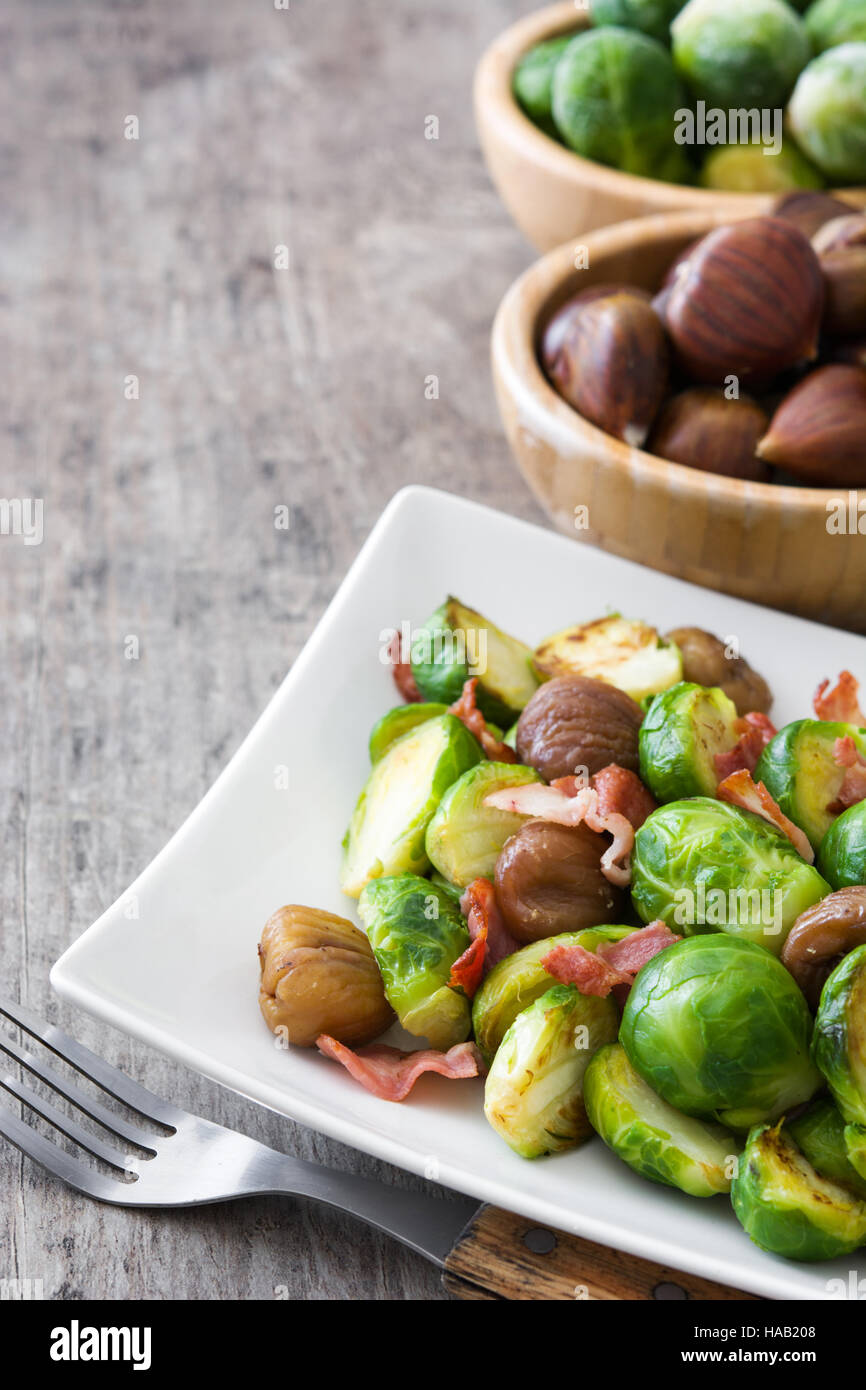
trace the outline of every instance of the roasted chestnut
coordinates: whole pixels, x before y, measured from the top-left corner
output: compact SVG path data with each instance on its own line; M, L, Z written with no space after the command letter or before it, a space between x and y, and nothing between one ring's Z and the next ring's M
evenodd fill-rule
M704 471L755 481L766 481L770 475L769 466L755 455L756 446L767 430L770 418L756 402L747 396L729 399L721 389L692 388L680 393L666 402L657 418L646 447L654 455Z
M772 692L763 677L753 669L744 657L728 657L725 643L711 633L696 627L679 627L665 634L665 640L675 643L679 647L683 664L683 680L707 687L719 687L733 701L740 716L753 712L768 713L773 701Z
M531 820L508 840L497 862L495 874L496 899L508 929L517 940L526 943L560 933L618 921L623 907L623 894L601 874L600 860L607 847L606 838L582 825L564 826L541 820Z
M796 920L787 937L781 953L781 960L797 981L813 1009L817 1007L825 981L840 958L866 941L866 886L845 887L832 893L802 913Z
M524 708L517 725L516 746L520 762L534 767L547 782L585 770L589 776L613 763L636 772L639 766L638 735L643 716L641 709L627 694L599 680L578 676L566 676L550 680L541 685Z

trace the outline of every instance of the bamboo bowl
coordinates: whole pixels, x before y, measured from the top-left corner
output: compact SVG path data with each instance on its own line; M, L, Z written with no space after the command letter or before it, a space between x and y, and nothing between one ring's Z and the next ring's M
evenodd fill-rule
M866 632L866 488L855 491L746 482L672 463L622 443L584 420L552 387L542 371L537 354L540 335L551 314L575 293L597 283L620 281L655 290L675 255L691 241L731 218L719 209L635 220L586 237L590 269L574 269L574 245L564 245L539 260L511 286L500 305L492 330L492 370L500 412L511 448L532 491L560 532L615 554L706 587L856 631ZM854 523L844 534L830 532L831 508L840 507ZM862 506L862 535L857 532L858 505Z
M529 241L539 250L548 251L570 238L601 227L655 213L705 212L718 208L727 209L729 218L765 212L776 195L732 193L658 181L623 173L577 155L538 129L521 110L512 93L512 75L518 59L537 42L586 26L586 20L569 0L536 11L503 32L484 53L476 69L474 89L475 118L480 141L489 173L509 213ZM841 189L840 195L852 203L866 205L866 189Z

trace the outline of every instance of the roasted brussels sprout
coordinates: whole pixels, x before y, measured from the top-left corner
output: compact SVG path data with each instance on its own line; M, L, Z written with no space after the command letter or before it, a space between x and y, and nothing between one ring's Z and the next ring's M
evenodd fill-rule
M369 879L406 870L424 872L429 866L425 848L426 827L448 787L469 768L479 762L484 754L474 737L455 716L448 713L426 721L396 740L375 764L360 796L345 837L341 887L348 896L357 897Z
M478 877L493 877L497 861L505 843L527 820L523 815L483 806L485 797L499 789L541 780L531 767L495 762L483 762L469 769L447 791L429 824L426 836L426 852L434 867L451 882L462 888Z
M866 1196L866 1126L857 1124L849 1124L844 1127L844 1141L847 1159L860 1181L860 1191Z
M518 721L516 749L522 762L533 767L548 781L582 772L589 776L612 764L634 771L638 769L638 733L644 713L633 699L622 691L600 680L575 675L554 678L542 685L526 706Z
M866 757L866 734L851 724L823 720L805 719L790 724L781 729L764 749L755 770L755 780L763 782L784 813L805 832L814 848L818 848L838 812L831 809L836 801L847 770L834 759L836 740L851 737L859 754Z
M642 622L615 615L568 628L548 638L536 649L533 660L535 670L542 680L563 676L581 676L595 679L623 691L636 701L674 685L682 678L682 661L677 645L660 638L656 629Z
M824 1077L843 1117L848 1124L866 1125L866 944L857 947L844 958L828 978L823 990L816 1019L812 1049L814 1060Z
M720 688L709 688L687 682L682 682L655 697L641 727L639 737L640 775L658 801L668 802L691 796L714 796L720 780L714 759L716 754L730 751L738 742L736 706Z
M789 103L788 118L793 135L808 158L836 185L866 183L866 41L843 43L819 55L801 73Z
M495 880L497 902L508 930L519 942L528 942L566 931L573 931L600 925L620 915L623 902L623 892L608 881L601 869L601 858L607 847L606 839L584 825L565 826L541 820L528 821L506 843L496 863Z
M831 890L814 867L805 863L788 839L760 817L719 800L697 797L660 806L636 832L632 863L632 902L644 923L660 918L673 930L685 936L716 929L751 941L778 955L793 924L799 915Z
M735 1213L751 1239L763 1249L798 1261L818 1261L848 1254L866 1242L866 1204L849 1188L819 1174L779 1123L776 1127L758 1126L751 1131L732 1188L732 1200Z
M426 1037L433 1048L444 1050L467 1039L470 1029L470 1006L464 995L448 986L452 965L471 943L460 908L448 892L411 872L371 880L361 893L358 909L382 975L386 995L404 1028L413 1035Z
M492 1126L520 1156L530 1158L575 1147L591 1133L583 1100L582 1083L588 1062L597 1048L617 1036L617 1010L611 998L585 997L572 985L554 985L517 1016L496 1052L485 1086L485 1115Z
M293 1046L312 1047L319 1035L325 1032L344 1044L355 1046L372 1041L388 1028L394 1016L384 992L382 977L368 939L350 921L323 911L300 905L288 905L275 912L264 926L259 952L261 971L259 1004L267 1025Z
M838 1110L831 1100L823 1097L816 1100L797 1118L786 1123L786 1129L806 1159L820 1175L850 1188L862 1199L866 1199L866 1179L859 1174L849 1158L846 1143L846 1132L859 1130L857 1126L846 1126Z
M653 958L639 971L624 1008L620 1037L629 1059L646 1082L673 1106L689 1115L715 1115L721 1122L736 1130L778 1118L793 1106L812 1098L821 1081L809 1055L812 1021L805 1000L788 972L768 951L752 942L723 934L687 938L672 945Z
M833 821L820 844L817 861L820 872L835 889L866 884L866 800L853 805L843 812Z
M467 679L477 675L476 701L485 718L508 728L538 686L531 667L532 651L521 642L507 635L474 610L450 597L413 636L411 644L411 669L420 692L426 700L453 703L458 699Z
M591 952L604 942L616 942L633 933L633 927L607 925L577 932L567 933L533 942L503 959L489 973L474 997L472 1014L473 1030L477 1044L489 1065L507 1031L518 1015L552 986L551 976L544 970L541 962L555 947L579 945Z
M736 706L738 715L743 716L751 712L768 712L774 699L767 683L743 656L729 656L730 648L720 639L711 633L695 627L680 627L666 633L664 640L677 646L681 652L684 680L708 687L720 687Z
M622 1045L614 1042L599 1049L590 1062L583 1083L585 1105L590 1122L605 1144L635 1171L654 1182L672 1186L699 1198L729 1192L740 1145L725 1128L681 1113L654 1092L632 1066Z
M567 34L536 44L520 59L515 69L512 84L514 94L518 102L533 122L554 137L559 138L553 118L551 106L553 73L560 57L574 35Z
M784 106L798 76L811 57L811 46L802 21L785 0L690 0L671 25L674 65L695 97L724 110L747 107L772 108Z
M448 707L440 703L420 703L402 704L385 714L375 725L370 735L369 750L371 764L378 762L395 742L404 735L431 719L442 715L448 712Z

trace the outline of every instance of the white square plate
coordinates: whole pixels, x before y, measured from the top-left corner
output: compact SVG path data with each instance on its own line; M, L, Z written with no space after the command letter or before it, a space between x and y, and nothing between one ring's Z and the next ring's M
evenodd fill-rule
M337 885L341 838L367 770L367 738L375 719L397 702L389 671L378 659L383 628L424 621L449 591L531 644L571 622L591 619L611 609L646 618L661 629L692 623L736 638L774 688L777 724L807 714L816 682L847 667L866 679L866 639L801 621L670 578L439 491L409 487L391 501L294 667L233 759L181 829L128 890L63 956L52 971L51 982L63 997L238 1092L337 1139L481 1199L618 1248L772 1298L826 1298L830 1279L866 1273L864 1256L826 1266L793 1265L765 1254L749 1242L723 1197L704 1202L646 1183L595 1141L572 1153L529 1162L513 1154L483 1119L481 1082L424 1077L404 1104L385 1103L363 1091L341 1068L310 1050L277 1050L257 1006L257 944L264 921L279 905L294 901L353 916ZM276 789L275 768L289 768L289 789Z

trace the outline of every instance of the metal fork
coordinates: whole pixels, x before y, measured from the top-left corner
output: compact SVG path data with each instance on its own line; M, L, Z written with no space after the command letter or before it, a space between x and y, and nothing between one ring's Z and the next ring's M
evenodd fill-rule
M50 1060L43 1061L0 1031L0 1051L100 1125L106 1138L97 1137L26 1084L9 1074L0 1076L0 1087L79 1147L117 1172L103 1174L83 1157L67 1152L0 1103L0 1133L27 1155L71 1187L99 1201L127 1207L160 1208L193 1206L264 1194L280 1194L310 1198L352 1214L398 1240L441 1267L465 1226L479 1212L479 1202L462 1196L445 1199L386 1186L382 1183L282 1154L250 1138L163 1101L54 1026L45 1024L27 1008L0 999L0 1014L107 1093L146 1119L172 1131L159 1136L125 1119L53 1069ZM149 1159L122 1151L123 1141L149 1153Z

